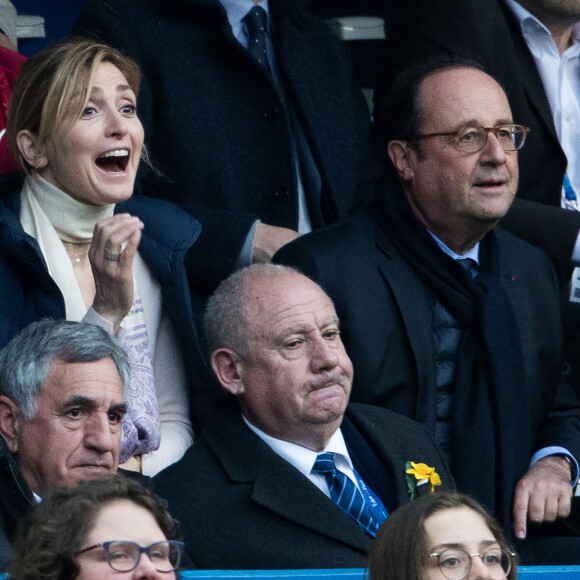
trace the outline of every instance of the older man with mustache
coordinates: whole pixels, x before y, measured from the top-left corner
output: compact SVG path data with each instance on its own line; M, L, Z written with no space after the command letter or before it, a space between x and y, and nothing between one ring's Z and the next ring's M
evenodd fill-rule
M155 477L155 491L168 501L169 509L181 521L187 553L198 568L247 569L364 567L371 539L390 511L410 498L407 480L408 462L423 463L436 469L445 488L454 485L440 452L421 426L402 416L365 405L348 405L353 369L340 337L339 322L332 302L319 286L292 268L270 265L255 265L235 273L218 287L208 304L205 321L213 371L230 396L215 408L202 436L180 462Z
M449 459L459 490L472 494L496 515L512 539L527 540L518 547L526 561L560 564L580 562L579 538L557 538L549 548L543 531L547 523L568 516L580 455L580 415L578 399L564 379L559 299L554 271L545 253L495 227L513 202L518 182L518 151L524 144L529 129L514 122L505 92L477 63L441 58L414 65L401 74L375 111L376 126L388 162L397 179L386 179L377 193L376 206L318 235L309 236L278 253L275 260L297 266L321 283L335 301L344 326L345 343L359 372L353 387L353 400L380 405L419 421L428 428ZM549 535L561 536L566 530L551 528Z

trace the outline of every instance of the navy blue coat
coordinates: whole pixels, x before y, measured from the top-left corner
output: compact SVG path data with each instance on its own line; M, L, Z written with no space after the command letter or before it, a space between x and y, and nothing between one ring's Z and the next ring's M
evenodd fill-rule
M332 299L341 322L341 334L355 370L351 400L381 406L420 422L434 435L436 424L436 361L429 290L391 241L389 224L383 217L385 210L379 207L365 210L325 229L299 238L281 249L274 257L274 261L296 267L321 285ZM508 451L518 457L506 471L507 475L498 483L502 498L510 498L509 504L488 506L498 517L511 514L511 502L517 482L525 474L533 453L545 447L556 445L568 449L576 458L580 458L580 404L563 374L561 318L556 280L550 261L543 252L497 227L491 234L497 237L499 255L495 270L500 273L502 286L517 323L524 373L521 383L505 386L500 395L494 395L502 437L512 429L519 434ZM453 474L476 472L482 468L475 456L472 464L455 464ZM378 199L397 194L391 185L385 182L378 191ZM516 348L505 357L518 356Z
M225 11L217 0L94 0L84 9L74 27L75 32L93 36L118 47L137 61L144 77L139 96L139 111L152 157L166 177L141 176L141 194L169 199L187 207L203 223L203 232L191 255L196 272L203 274L191 283L203 282L208 290L235 268L236 260L252 224L258 218L267 224L296 229L299 220L296 178L292 159L293 141L281 95L266 74L232 35ZM346 48L335 38L325 24L302 8L303 1L278 0L270 3L273 26L273 39L278 67L286 99L292 101L322 179L322 211L325 223L333 222L370 198L376 166L371 152L369 111L359 89L355 85Z
M186 453L180 461L170 466L153 479L155 492L168 502L168 509L180 521L187 554L198 569L244 569L357 568L366 566L371 540L358 525L290 463L278 455L243 422L237 402L228 396L214 408L202 436ZM369 405L351 404L347 408L341 429L356 470L390 511L410 500L406 479L407 461L422 462L435 467L441 478L443 489L454 489L454 480L442 455L432 438L422 426L400 415ZM386 479L390 482L389 491L382 489Z
M117 205L115 211L129 213L140 218L145 226L139 249L139 253L160 285L163 307L171 321L182 349L182 353L186 366L190 391L190 400L192 421L195 428L200 428L216 395L221 393L221 389L208 365L203 359L194 323L189 288L184 266L184 257L199 235L201 228L199 222L169 202L134 196L125 202ZM20 220L20 190L18 181L3 187L7 190L0 198L0 349L25 326L44 317L55 318L65 318L65 305L61 291L50 276L36 240L24 232Z

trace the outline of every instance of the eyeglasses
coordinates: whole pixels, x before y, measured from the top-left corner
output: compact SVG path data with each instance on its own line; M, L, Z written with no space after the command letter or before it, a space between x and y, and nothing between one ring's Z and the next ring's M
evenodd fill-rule
M183 542L165 540L153 543L147 546L143 547L136 543L131 541L110 541L96 544L76 552L75 556L78 556L89 551L99 548L104 549L108 565L115 571L124 572L130 572L137 568L142 554L146 553L158 572L167 572L176 571L179 567L181 560L184 544Z
M447 549L442 552L429 554L429 557L437 558L437 564L444 576L449 580L462 580L467 577L470 571L473 557L480 557L488 572L493 580L500 580L506 578L511 569L512 562L512 558L515 554L499 548L492 548L480 554L469 554L462 549L456 548Z
M459 150L468 153L474 153L483 149L487 142L489 133L493 133L504 151L513 151L521 149L524 145L529 128L521 125L500 125L493 127L469 126L460 128L458 131L450 132L441 132L418 135L412 139L421 139L440 136L446 136L453 137L455 144Z

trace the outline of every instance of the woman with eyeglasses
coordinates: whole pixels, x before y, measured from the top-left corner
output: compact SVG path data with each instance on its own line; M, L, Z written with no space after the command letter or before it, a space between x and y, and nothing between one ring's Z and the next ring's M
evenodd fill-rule
M133 479L117 475L112 477L82 483L74 488L64 488L55 492L41 502L24 522L14 546L14 556L10 571L13 580L81 580L136 579L175 580L180 564L184 544L178 540L177 524L152 493Z
M436 492L411 502L394 511L381 527L375 539L370 557L370 580L504 580L515 580L517 574L516 557L507 543L500 527L478 502L466 495L450 492Z

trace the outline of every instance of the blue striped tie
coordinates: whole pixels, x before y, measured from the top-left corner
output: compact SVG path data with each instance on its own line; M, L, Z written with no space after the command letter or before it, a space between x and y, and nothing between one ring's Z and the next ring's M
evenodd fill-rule
M363 496L354 483L346 475L336 468L334 461L334 454L329 452L318 455L313 468L311 472L321 474L326 480L329 487L331 500L358 523L363 530L371 536L375 536L379 526L379 522L374 518Z

